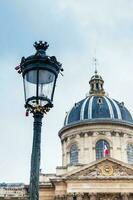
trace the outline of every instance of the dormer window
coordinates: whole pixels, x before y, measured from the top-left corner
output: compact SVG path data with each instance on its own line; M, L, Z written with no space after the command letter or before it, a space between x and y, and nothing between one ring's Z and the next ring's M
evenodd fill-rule
M102 98L98 98L97 102L98 104L102 104L103 103Z

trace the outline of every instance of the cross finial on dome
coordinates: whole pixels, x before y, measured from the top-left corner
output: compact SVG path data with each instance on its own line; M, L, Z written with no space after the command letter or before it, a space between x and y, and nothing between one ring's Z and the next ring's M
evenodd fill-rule
M95 57L93 57L93 59L95 70L95 74L97 74L98 73L97 69L98 61L97 63L97 58Z
M101 95L103 96L105 93L103 86L104 82L104 81L100 75L98 74L97 67L97 62L98 64L97 59L96 57L93 57L93 59L95 70L95 74L92 76L90 82L89 80L90 88L89 94L92 95L98 95L102 96Z

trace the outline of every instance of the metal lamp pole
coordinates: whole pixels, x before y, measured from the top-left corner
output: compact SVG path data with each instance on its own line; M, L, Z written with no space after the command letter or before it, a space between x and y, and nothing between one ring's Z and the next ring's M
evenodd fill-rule
M33 114L34 120L33 137L33 144L32 148L31 163L30 181L30 190L29 188L30 194L30 200L38 200L39 198L39 179L40 163L40 157L41 148L40 150L41 142L41 130L43 114L39 112L37 112Z
M40 41L34 43L34 46L36 50L35 54L26 58L22 57L20 65L15 68L18 72L20 74L22 73L23 80L24 86L25 101L26 115L28 116L29 112L33 114L34 121L33 130L33 142L31 160L30 182L29 191L29 199L32 200L39 200L39 173L40 169L41 135L41 131L42 121L43 115L47 113L53 106L52 101L53 103L53 99L56 81L58 76L59 72L63 70L60 63L57 60L55 56L48 56L46 55L46 51L49 45L45 42Z

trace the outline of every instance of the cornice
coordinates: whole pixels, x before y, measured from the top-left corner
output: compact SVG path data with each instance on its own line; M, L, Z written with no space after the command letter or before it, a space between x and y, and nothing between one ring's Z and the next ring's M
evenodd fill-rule
M133 130L133 123L132 123L125 121L120 120L102 119L96 119L92 120L86 120L80 121L67 125L60 129L59 133L58 134L60 138L64 132L68 130L77 128L88 125L113 125L123 127L129 128Z

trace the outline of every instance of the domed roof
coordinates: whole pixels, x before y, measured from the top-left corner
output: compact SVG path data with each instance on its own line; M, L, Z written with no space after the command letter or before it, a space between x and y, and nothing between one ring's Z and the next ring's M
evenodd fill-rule
M104 82L101 76L98 75L96 71L95 73L96 74L92 76L90 82L89 80L90 88L89 96L75 104L72 108L67 114L64 122L65 127L66 125L76 123L85 120L91 120L95 121L102 120L114 120L128 122L133 123L133 120L131 115L127 108L124 105L124 103L121 103L105 95L105 92L103 88L103 84Z
M89 96L74 105L74 106L67 115L65 119L64 125L66 125L77 122L83 120L94 120L103 119L117 120L121 120L133 123L133 120L131 115L127 108L125 107L123 103L119 103L119 102L106 96Z

